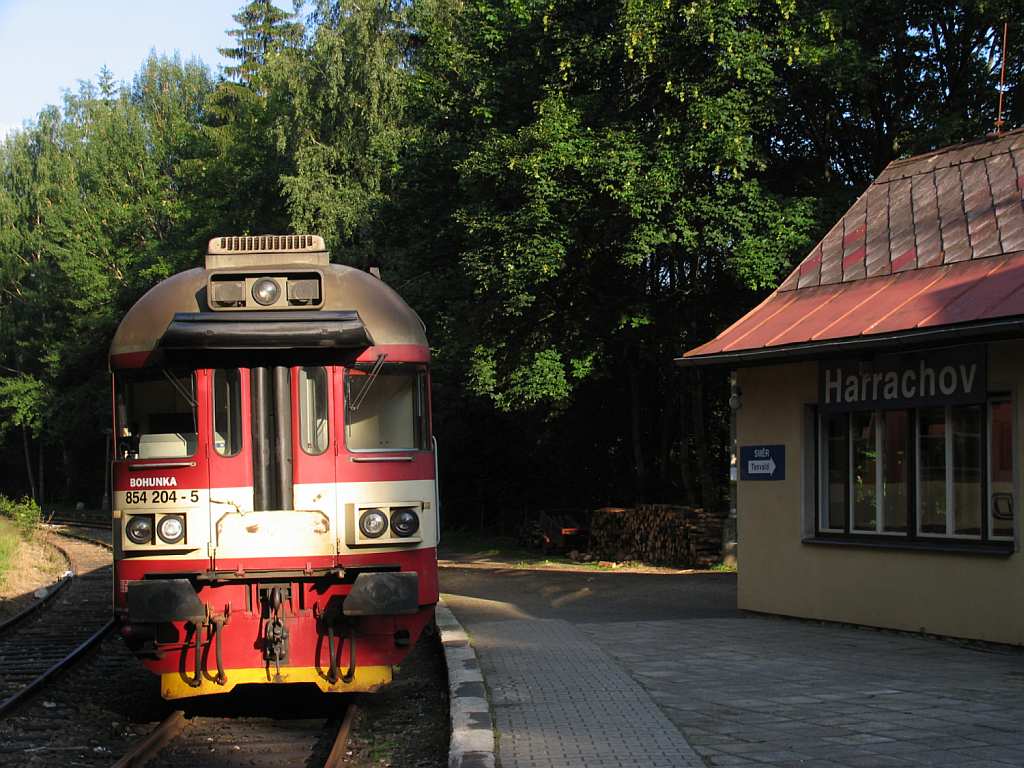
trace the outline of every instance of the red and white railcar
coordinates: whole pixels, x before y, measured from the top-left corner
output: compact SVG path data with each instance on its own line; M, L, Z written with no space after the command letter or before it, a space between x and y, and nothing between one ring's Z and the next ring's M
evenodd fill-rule
M164 698L226 692L243 683L314 683L325 691L368 691L385 684L433 614L438 595L436 552L439 526L435 452L430 429L429 351L421 320L385 282L361 270L330 263L321 237L293 236L221 237L210 241L205 268L191 269L160 282L135 304L119 326L110 350L114 400L113 523L115 554L114 605L126 642L160 678Z

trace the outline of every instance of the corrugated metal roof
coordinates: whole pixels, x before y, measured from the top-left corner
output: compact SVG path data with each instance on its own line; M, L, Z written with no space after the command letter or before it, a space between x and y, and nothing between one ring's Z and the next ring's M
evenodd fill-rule
M713 340L686 353L680 362L715 362L715 358L733 358L738 352L760 350L769 359L772 349L785 350L826 340L857 339L989 321L1024 314L1024 259L1024 128L1004 134L891 163L770 297Z

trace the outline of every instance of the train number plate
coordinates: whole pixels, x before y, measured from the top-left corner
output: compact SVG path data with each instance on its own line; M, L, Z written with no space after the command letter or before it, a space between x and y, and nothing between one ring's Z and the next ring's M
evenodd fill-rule
M142 490L125 492L125 505L170 506L192 506L198 504L200 499L199 490Z

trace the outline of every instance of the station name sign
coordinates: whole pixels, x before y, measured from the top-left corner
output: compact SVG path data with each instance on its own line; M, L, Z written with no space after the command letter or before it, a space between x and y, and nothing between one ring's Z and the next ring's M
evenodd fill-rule
M822 362L819 367L819 404L824 411L899 408L935 405L976 403L984 402L987 391L987 361L984 345L973 347L958 347L913 354L885 355L866 361Z

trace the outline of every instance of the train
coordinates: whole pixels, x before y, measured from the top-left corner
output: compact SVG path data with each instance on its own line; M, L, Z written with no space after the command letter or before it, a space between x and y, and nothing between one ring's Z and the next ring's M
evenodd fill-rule
M393 671L432 622L438 597L437 547L440 528L436 443L431 430L430 353L423 322L378 273L331 262L322 236L296 235L221 236L209 240L204 266L182 271L154 285L124 315L110 345L113 427L111 466L114 567L113 606L120 633L135 656L160 679L161 696L170 699L228 693L240 684L314 684L323 692L368 692L390 683Z

